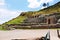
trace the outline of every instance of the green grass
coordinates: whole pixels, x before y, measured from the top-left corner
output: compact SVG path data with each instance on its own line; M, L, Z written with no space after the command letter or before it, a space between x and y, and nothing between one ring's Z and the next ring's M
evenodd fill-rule
M60 12L60 2L56 3L56 4L44 9L36 11L34 11L22 12L21 15L20 15L17 17L3 24L21 24L19 23L24 22L24 20L28 17L30 17L42 14L48 14Z
M56 13L60 12L60 2L56 3L56 4L44 9L36 11L34 11L22 12L21 15L20 15L17 17L12 19L7 22L6 22L3 24L2 25L2 27L0 27L1 31L2 30L4 29L2 28L4 24L5 27L5 24L19 24L23 22L24 22L24 20L28 17L36 16L42 14L47 14Z
M26 18L25 16L21 16L17 17L3 24L19 24L23 22Z
M1 26L0 25L0 30L3 30Z
M6 30L1 26L0 26L0 30Z
M25 15L23 16L28 16L29 17L38 15L42 14L46 15L45 14L57 13L60 12L60 2L59 2L54 5L50 6L47 8L41 10L35 11L30 11L21 13Z
M4 24L1 25L0 30L6 30L6 24L22 24L20 23L24 22L24 20L28 17L24 16L19 16L15 18L13 18L13 19L9 21L4 23Z
M21 16L19 17L18 18L7 23L8 24L20 24L22 22L24 22L22 21L26 18Z

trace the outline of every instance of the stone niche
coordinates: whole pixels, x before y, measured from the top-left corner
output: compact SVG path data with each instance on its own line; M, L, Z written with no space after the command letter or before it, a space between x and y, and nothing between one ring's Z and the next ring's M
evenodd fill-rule
M56 20L57 21L55 16L48 16L50 17L46 17L46 23L49 24L56 24Z

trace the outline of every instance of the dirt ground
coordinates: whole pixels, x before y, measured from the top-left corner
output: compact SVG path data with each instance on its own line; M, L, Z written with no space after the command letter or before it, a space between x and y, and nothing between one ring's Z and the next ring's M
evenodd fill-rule
M5 31L1 31L0 29L0 40L5 40L18 39L30 39L39 38L46 35L48 31L49 32L50 30L50 39L53 40L60 40L57 36L57 32L55 28L55 30L53 29L46 29L42 30L44 29L38 30L40 29L36 30L21 30L17 29L19 30L15 30Z

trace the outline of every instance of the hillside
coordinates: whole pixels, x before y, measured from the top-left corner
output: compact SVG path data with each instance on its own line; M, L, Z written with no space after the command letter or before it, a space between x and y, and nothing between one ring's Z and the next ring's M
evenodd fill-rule
M17 17L3 24L20 24L21 22L25 22L24 21L27 17L31 17L36 16L40 14L47 14L56 13L60 12L60 2L56 3L56 4L44 9L36 11L34 11L22 12L21 15L20 15Z
M29 17L41 14L48 14L60 12L60 2L59 2L55 4L51 6L50 6L47 8L40 10L32 12L33 11L26 12L21 14L23 17L23 15L26 16L31 16Z

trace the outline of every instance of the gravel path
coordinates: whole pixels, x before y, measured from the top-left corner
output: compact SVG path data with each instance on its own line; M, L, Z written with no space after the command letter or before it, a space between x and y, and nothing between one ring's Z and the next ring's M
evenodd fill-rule
M48 31L48 29L43 29L45 30L40 29L42 30L17 30L5 31L0 31L0 40L5 40L18 39L28 39L39 38L46 35ZM50 29L50 32L51 40L60 40L57 36L57 34L56 30L54 30Z

